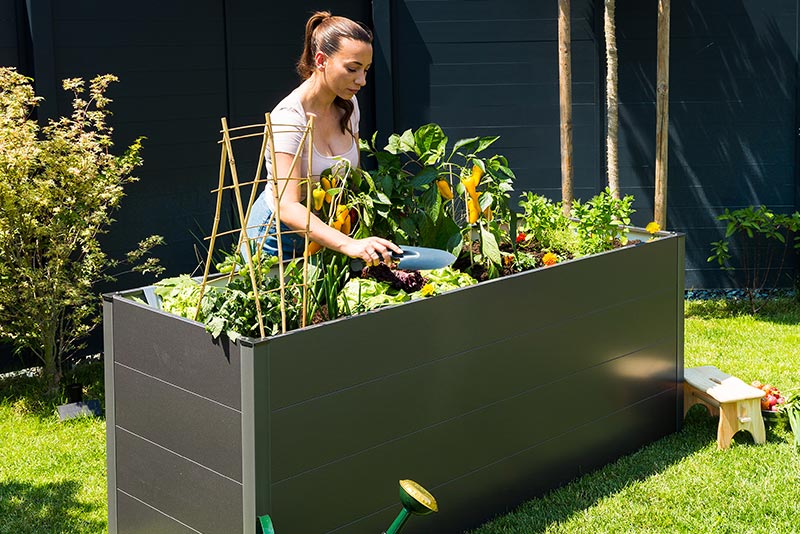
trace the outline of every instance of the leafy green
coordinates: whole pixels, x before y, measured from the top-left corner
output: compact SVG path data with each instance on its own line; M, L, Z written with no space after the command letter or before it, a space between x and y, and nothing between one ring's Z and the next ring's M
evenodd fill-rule
M190 319L195 319L200 293L200 285L187 274L165 279L157 282L154 286L154 293L161 298L161 310Z
M353 278L347 282L337 298L340 307L346 306L355 313L367 311L390 305L397 304L411 300L411 295L401 290L393 288L389 283L367 278Z

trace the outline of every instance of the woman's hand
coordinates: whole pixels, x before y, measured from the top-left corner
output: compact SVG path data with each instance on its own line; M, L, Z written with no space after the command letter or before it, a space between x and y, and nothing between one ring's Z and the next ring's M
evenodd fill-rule
M362 239L353 240L342 248L341 252L352 258L358 258L364 261L367 266L377 265L383 262L389 265L393 264L392 253L402 254L402 249L390 241L382 238L374 236Z

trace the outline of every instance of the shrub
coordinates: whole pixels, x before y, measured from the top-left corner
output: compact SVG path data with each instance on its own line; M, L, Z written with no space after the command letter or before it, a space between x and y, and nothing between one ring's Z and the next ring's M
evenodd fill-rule
M107 270L119 264L104 253L98 240L112 222L111 213L120 205L124 185L137 180L131 174L141 163L141 140L137 139L121 156L111 154L111 130L106 121L110 100L104 95L109 85L118 79L112 75L99 76L90 81L88 100L84 98L84 82L80 79L64 80L64 89L73 92L73 111L71 116L52 120L42 128L34 119L35 109L41 98L36 96L29 79L10 68L0 68L0 227L0 338L8 340L17 352L28 350L37 355L44 365L43 376L51 389L57 388L62 372L62 361L83 347L86 336L98 322L99 296L94 289L95 282L112 279ZM157 260L145 257L147 251L161 241L159 236L151 236L126 258L141 272L159 272Z
M757 207L751 206L732 211L727 209L716 219L727 223L724 239L711 243L712 255L708 258L709 262L716 261L722 269L741 274L735 280L744 288L753 313L757 312L760 307L757 296L770 280L777 284L785 273L786 261L790 249L794 249L796 255L800 250L800 211L792 214L777 214L764 205ZM738 258L734 259L730 249L732 245L739 248ZM794 282L797 288L799 279L796 277ZM776 274L771 278L773 269Z

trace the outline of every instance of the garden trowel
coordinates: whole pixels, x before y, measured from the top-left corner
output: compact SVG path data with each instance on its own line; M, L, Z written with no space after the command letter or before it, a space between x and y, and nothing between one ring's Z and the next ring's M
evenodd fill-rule
M447 251L433 248L409 246L402 245L403 254L392 253L392 258L397 262L394 268L408 270L428 270L446 267L450 265L456 260L456 256ZM351 270L361 270L364 266L363 260L355 259L351 261Z

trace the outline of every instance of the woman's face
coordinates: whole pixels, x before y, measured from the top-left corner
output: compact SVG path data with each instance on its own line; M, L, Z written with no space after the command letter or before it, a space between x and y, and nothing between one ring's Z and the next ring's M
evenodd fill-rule
M322 66L320 71L325 82L331 91L345 100L351 99L366 83L366 74L372 63L373 52L371 44L349 38L341 39L339 50L329 57L319 52L316 58L317 64Z

